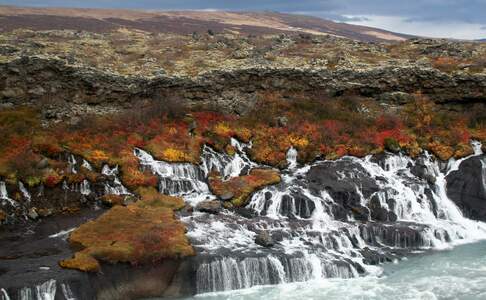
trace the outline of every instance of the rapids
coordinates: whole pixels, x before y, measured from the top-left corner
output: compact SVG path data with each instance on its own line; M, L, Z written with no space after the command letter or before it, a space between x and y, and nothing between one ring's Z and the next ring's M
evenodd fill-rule
M478 255L473 245L462 245L480 241L486 238L486 224L466 218L455 204L448 198L446 188L447 176L460 168L461 164L471 158L480 158L483 189L486 189L486 166L479 142L473 142L474 154L467 158L441 163L426 152L416 160L401 154L388 153L362 158L346 157L333 161L322 160L306 165L299 165L297 149L291 148L287 152L288 167L281 171L282 180L279 184L265 187L253 193L246 207L213 214L197 211L182 211L178 215L188 228L187 234L198 255L191 260L193 286L202 299L248 298L293 299L297 298L344 299L343 291L349 292L349 299L360 299L360 292L368 299L389 299L398 297L389 287L403 289L404 280L408 280L417 290L408 290L415 298L424 295L426 300L448 292L442 286L430 293L421 286L430 266L431 276L440 276L441 271L433 257L439 257L438 261L447 262L443 257L450 257L454 246ZM253 145L240 143L233 138L232 143L237 152L233 155L219 153L208 146L204 146L200 164L159 162L142 149L133 149L142 169L150 171L159 178L159 192L182 197L190 205L196 208L198 203L215 198L208 185L208 174L215 169L222 175L224 180L247 174L253 167L264 167L250 160L246 152ZM77 299L68 283L49 280L16 292L23 299ZM101 173L112 179L104 185L104 194L131 194L118 180L118 168L104 165ZM0 181L0 200L6 205L16 205L5 188L5 183ZM78 185L65 188L86 195L93 193L88 182L83 182ZM256 237L266 233L274 246L265 247L256 242ZM460 267L452 258L450 264L444 266L444 271L461 272ZM66 228L49 238L65 239L72 228ZM78 164L75 157L69 157L71 169L74 173ZM7 290L0 288L0 300L10 299ZM433 253L439 249L447 251L436 254L417 257L415 253ZM28 191L22 186L24 198L29 198ZM468 269L462 269L466 273L460 279L469 278ZM88 162L82 161L82 167L91 168ZM466 261L473 266L473 258L465 257ZM474 244L484 248L484 242ZM369 288L374 294L365 294Z

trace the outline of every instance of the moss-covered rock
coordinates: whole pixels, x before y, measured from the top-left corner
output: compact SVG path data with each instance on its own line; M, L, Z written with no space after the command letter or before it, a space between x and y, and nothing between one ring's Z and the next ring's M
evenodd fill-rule
M75 269L86 272L98 272L100 269L100 265L98 261L90 255L88 253L82 252L78 252L77 254L76 252L73 258L64 260L59 263L61 267L65 268L74 269Z
M112 263L124 262L134 264L143 264L161 260L165 258L176 258L194 255L194 251L185 234L185 226L175 218L173 210L167 206L179 206L172 204L179 202L168 196L158 197L146 197L136 203L126 206L116 206L95 220L87 222L71 233L69 240L72 247L78 250L74 257L60 262L61 267L77 269L83 271L97 271L96 263L100 261Z
M231 180L223 181L220 175L214 173L210 175L209 180L210 187L214 194L221 198L226 195L232 195L231 199L224 199L230 201L234 206L239 207L244 206L247 202L250 195L258 189L268 185L279 183L281 180L279 172L272 169L252 169L248 175L231 178Z

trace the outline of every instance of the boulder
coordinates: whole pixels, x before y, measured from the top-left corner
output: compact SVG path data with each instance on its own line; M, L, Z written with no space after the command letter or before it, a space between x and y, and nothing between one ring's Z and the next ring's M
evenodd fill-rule
M274 246L274 242L272 236L267 232L269 231L262 231L256 236L255 241L255 243L261 246L269 248L270 247Z
M211 200L207 201L203 201L198 204L197 203L196 210L212 214L217 214L221 211L222 207L221 202L217 200Z
M462 212L466 217L482 221L486 221L486 187L484 184L485 179L483 173L483 160L486 156L483 155L470 158L462 162L458 170L452 172L446 177L447 183L447 194L450 199L454 201L456 205L460 208Z

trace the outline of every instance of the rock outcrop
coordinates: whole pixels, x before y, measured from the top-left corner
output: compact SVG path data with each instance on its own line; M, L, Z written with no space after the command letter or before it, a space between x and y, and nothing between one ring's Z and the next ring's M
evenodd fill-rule
M485 155L470 158L463 162L462 163L457 171L451 172L447 177L447 196L456 203L466 217L482 221L486 221L486 187L485 183L486 179L485 172Z
M449 105L475 103L485 99L486 89L486 75L460 72L450 74L428 67L413 65L384 66L364 68L340 68L335 70L324 68L309 69L264 67L260 68L212 71L195 77L172 77L163 75L154 77L124 76L95 69L69 65L59 59L35 57L22 57L15 60L0 64L0 98L3 106L31 105L41 107L45 119L64 119L91 113L103 114L131 108L138 108L158 101L162 102L172 98L178 98L191 105L204 103L219 107L229 112L244 113L250 110L256 99L259 92L278 92L287 95L298 93L312 95L319 94L331 97L346 95L357 95L374 98L391 105L403 104L408 99L407 94L420 91L438 103ZM398 98L395 92L402 92Z

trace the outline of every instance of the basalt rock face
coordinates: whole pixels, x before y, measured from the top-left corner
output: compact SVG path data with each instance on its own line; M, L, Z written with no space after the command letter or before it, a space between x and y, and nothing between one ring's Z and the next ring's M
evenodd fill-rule
M460 166L458 170L450 173L447 177L447 194L449 198L453 200L458 207L460 207L465 216L477 220L486 221L486 175L485 177L486 168L485 155L470 158L464 161Z
M22 105L41 105L45 119L60 119L88 113L107 113L135 107L141 107L153 101L163 101L169 97L179 97L190 104L204 103L218 106L230 112L246 113L255 102L258 92L277 91L283 94L300 93L304 95L318 93L332 97L349 94L372 97L391 104L402 104L410 99L406 95L420 90L438 103L449 104L478 102L484 99L486 91L486 75L461 72L450 74L416 64L391 65L365 68L314 69L280 68L269 67L212 71L195 77L169 77L164 75L155 77L124 76L106 72L97 69L74 66L53 58L23 57L0 65L0 98L3 106ZM406 93L397 98L396 92Z

